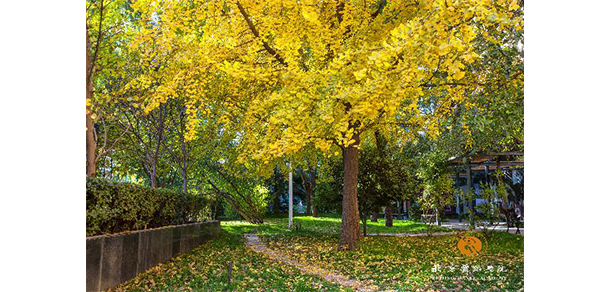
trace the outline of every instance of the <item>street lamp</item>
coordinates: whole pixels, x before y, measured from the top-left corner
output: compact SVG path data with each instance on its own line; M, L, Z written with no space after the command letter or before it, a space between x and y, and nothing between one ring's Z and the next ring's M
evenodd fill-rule
M293 225L293 181L292 177L293 177L292 173L292 169L290 163L289 165L290 169L289 176L289 228L292 229Z

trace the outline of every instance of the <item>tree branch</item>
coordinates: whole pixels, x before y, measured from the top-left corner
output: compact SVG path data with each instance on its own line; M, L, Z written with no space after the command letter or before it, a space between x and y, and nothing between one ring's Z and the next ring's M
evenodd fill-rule
M96 61L102 37L102 26L103 20L104 4L104 0L101 0L100 7L100 18L98 28L98 35L96 43L96 46L93 58L91 59L91 63L89 64L90 68L89 72L88 73L87 80L90 80L92 73L94 69L94 65Z
M387 0L381 0L379 3L378 9L373 13L371 14L371 18L374 19L382 12L384 5L385 7L386 1Z
M243 7L239 1L237 1L237 6L239 10L251 31L256 38L260 38L260 34L258 30L256 28ZM273 56L278 62L284 66L288 66L288 65L284 59L265 41L261 39L263 46L267 52Z

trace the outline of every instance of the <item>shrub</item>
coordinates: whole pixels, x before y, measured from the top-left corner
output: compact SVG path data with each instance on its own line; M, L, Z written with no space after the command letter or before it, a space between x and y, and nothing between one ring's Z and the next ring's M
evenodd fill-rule
M132 230L137 230L194 222L201 218L201 214L206 205L206 200L201 196L191 195L167 189L147 187L135 184L118 182L99 178L88 178L86 194L87 212L87 236L122 232Z

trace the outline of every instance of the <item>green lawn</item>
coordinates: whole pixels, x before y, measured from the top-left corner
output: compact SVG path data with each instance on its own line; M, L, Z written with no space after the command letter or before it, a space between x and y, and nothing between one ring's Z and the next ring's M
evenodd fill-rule
M340 226L340 218L328 218L298 217L294 220L302 225L302 229L298 231L287 230L287 218L269 218L263 225L254 225L239 221L223 221L221 236L184 255L156 267L115 289L119 291L179 290L210 291L319 291L341 291L345 289L316 277L307 275L287 265L278 264L251 251L244 244L242 235L256 229L257 233L270 248L280 251L301 262L319 266L360 280L384 290L407 291L437 291L445 289L456 289L460 291L517 291L523 289L523 236L496 232L486 237L479 233L474 234L483 240L482 255L469 257L463 255L456 249L457 235L405 237L386 237L376 236L366 237L357 251L341 252L336 251ZM409 221L395 220L395 228L386 228L382 220L369 226L369 232L380 233L424 233L426 227L422 224ZM227 283L227 262L234 262L233 283ZM461 272L465 265L469 271Z
M335 217L321 217L302 216L293 218L295 225L300 224L303 230L320 233L339 234L341 227L341 218ZM426 232L427 228L425 224L408 220L393 220L393 227L385 227L385 219L378 219L378 222L367 222L367 233L422 233ZM288 218L270 218L266 220L268 225L286 227L288 226ZM449 231L453 230L435 225L431 227L433 232ZM364 224L360 223L362 231L363 225Z

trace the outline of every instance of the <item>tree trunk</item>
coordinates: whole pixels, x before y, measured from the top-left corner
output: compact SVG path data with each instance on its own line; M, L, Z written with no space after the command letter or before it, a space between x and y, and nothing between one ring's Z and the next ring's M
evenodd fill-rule
M306 176L304 170L300 169L299 173L301 177L302 183L305 189L306 193L306 215L310 217L312 208L311 203L313 195L314 190L315 180L314 174L311 168L312 167L309 167L308 174L308 176Z
M440 212L439 213L439 208L435 208L435 215L436 223L439 227L441 225L439 216Z
M156 171L157 165L156 166L157 162L155 161L153 161L152 166L152 170L150 176L151 183L151 187L155 188L156 187L157 187Z
M279 214L280 212L280 192L276 190L275 192L276 194L274 198L273 209L273 213L275 214Z
M317 205L313 202L315 202L315 193L316 179L314 171L310 168L309 173L310 173L311 185L311 194L313 218L318 216L318 212Z
M278 168L274 169L273 182L273 190L274 194L273 203L273 213L275 214L279 214L280 212L280 198L283 193L284 189L283 186L284 182L281 178L281 173L280 175Z
M233 210L236 212L247 221L250 223L255 224L262 224L263 222L263 218L255 214L246 214L248 213L241 211L243 210L239 207L239 203L229 195L221 191L209 180L207 180L210 185L215 189L218 195L223 197Z
M393 220L392 213L393 205L390 203L385 209L385 226L388 227L393 227Z
M163 139L164 123L166 104L162 104L164 105L160 105L158 111L159 111L158 124L155 130L156 138L157 142L155 151L153 157L152 161L151 184L152 187L157 187L157 165L158 163L161 144Z
M182 157L182 163L181 163L183 174L183 192L186 194L188 191L188 176L189 158L190 156L188 151L187 144L184 134L186 130L182 118L180 124L179 122L180 128L178 131L180 137ZM184 110L181 106L181 117L183 117Z
M87 104L86 109L86 173L87 177L94 177L96 170L96 159L95 155L96 151L96 143L94 135L94 126L92 121L91 112L91 106ZM90 103L92 102L93 92L91 76L91 71L93 67L91 63L91 55L90 50L91 46L87 32L86 37L86 100Z
M363 228L363 237L366 237L367 235L367 224L368 214L366 206L366 203L363 207L363 214L362 218Z
M186 169L184 169L183 172L183 186L182 184L184 194L188 193L187 192L188 178L188 174Z
M339 250L351 250L356 249L357 244L361 237L359 222L358 202L357 193L358 171L358 150L359 138L356 134L353 139L357 142L343 149L344 183L343 188L342 211L342 226L339 245Z
M378 222L378 212L373 212L371 216L371 222Z
M456 195L456 209L458 216L458 222L462 222L462 218L463 208L460 206L463 204L460 200L459 196ZM459 171L460 170L456 171L456 179L455 177L456 183L456 189L460 189L461 187L460 183L459 182Z
M306 215L309 216L311 215L311 189L309 189L307 190L306 203Z
M303 169L300 169L299 174L300 174L303 186L305 188L306 202L306 215L309 216L311 215L311 194L312 190L311 181L311 176L306 177L304 172Z

